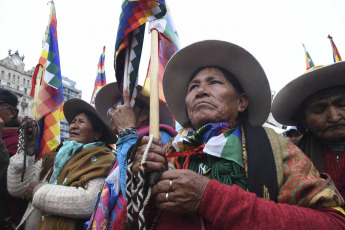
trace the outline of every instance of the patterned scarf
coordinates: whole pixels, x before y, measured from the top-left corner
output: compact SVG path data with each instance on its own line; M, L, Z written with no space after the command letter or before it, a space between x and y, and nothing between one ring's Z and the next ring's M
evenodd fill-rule
M75 142L77 141L65 141L60 149L57 154L54 161L54 169L51 177L49 181L49 184L55 184L57 183L57 179L61 171L64 166L68 161L70 159L78 153L85 149L89 147L104 146L105 146L105 143L100 141L86 144Z
M209 175L210 179L215 179L222 183L230 185L236 184L245 189L247 189L247 183L242 156L242 136L241 127L235 122L231 123L224 122L220 123L210 123L205 125L196 131L191 128L185 128L176 136L172 143L173 147L175 148L176 152L168 154L169 158L174 157L178 157L176 164L177 168L189 169L194 171L201 175Z

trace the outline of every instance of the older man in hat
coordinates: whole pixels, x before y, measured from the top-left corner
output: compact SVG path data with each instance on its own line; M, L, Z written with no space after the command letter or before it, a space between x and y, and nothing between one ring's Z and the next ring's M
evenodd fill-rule
M17 149L18 139L17 129L20 125L19 121L17 120L18 112L17 106L18 102L17 96L8 90L1 88L0 91L0 185L1 189L0 194L0 222L2 226L13 225L11 218L18 224L24 211L26 205L22 199L17 199L9 195L6 190L6 175L7 167L9 163L9 158L15 154Z
M329 65L319 67L305 73L289 83L276 95L272 107L272 112L275 119L279 122L286 125L296 125L300 132L304 134L303 138L299 141L298 146L309 156L319 172L329 174L343 197L345 197L345 62L340 62Z

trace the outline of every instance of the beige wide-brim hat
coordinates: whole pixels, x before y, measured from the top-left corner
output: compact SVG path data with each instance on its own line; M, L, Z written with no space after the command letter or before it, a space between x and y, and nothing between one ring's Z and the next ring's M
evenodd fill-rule
M271 93L269 83L264 70L254 56L241 47L232 43L218 40L204 40L190 45L180 50L172 56L166 67L163 78L163 88L166 101L170 110L175 118L183 127L189 120L185 103L185 98L187 94L187 88L192 76L196 71L206 67L220 67L228 71L234 75L240 84L245 93L249 96L248 114L249 114L248 120L251 125L256 126L262 125L266 120L270 112L271 98Z
M117 83L113 82L106 85L102 87L100 91L97 94L95 101L95 106L102 119L109 125L110 125L110 119L107 115L107 112L109 108L113 108L115 103L120 99L121 94ZM174 120L166 104L165 104L161 102L159 104L159 112L160 124L165 124L169 126L174 127ZM142 89L142 86L137 86L137 98L144 102L145 104L149 105L150 103L150 98L145 96L140 93Z
M99 114L97 112L95 108L88 103L78 98L74 98L70 99L64 103L63 110L65 117L70 125L75 116L79 114L84 111L86 111L92 114L98 118L103 124L105 127L104 134L103 134L105 141L106 144L113 144L117 142L117 137L110 127L107 123L103 121Z
M289 83L282 89L278 92L273 101L272 106L272 113L275 120L284 125L293 126L298 124L293 120L293 118L299 107L300 107L304 100L318 92L325 89L336 86L345 85L345 61L342 61L315 69L307 72L298 77Z

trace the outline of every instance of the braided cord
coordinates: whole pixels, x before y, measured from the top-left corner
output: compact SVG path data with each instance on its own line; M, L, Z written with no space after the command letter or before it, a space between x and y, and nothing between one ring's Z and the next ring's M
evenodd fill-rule
M138 216L139 222L139 229L141 230L145 230L146 228L145 224L144 209L148 202L150 198L151 194L151 189L148 183L149 181L145 179L145 168L147 156L153 140L153 136L151 133L149 141L144 152L139 169L139 173L138 196L138 206L139 218Z

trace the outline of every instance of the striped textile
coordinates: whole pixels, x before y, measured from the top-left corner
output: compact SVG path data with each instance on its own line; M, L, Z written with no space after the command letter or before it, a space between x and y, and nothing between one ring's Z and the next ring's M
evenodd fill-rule
M39 88L38 97L34 99L37 104L37 108L35 112L34 117L39 120L40 131L39 138L37 143L38 147L38 151L36 154L36 158L48 152L50 152L58 146L60 142L60 126L59 121L63 118L63 114L61 114L62 109L61 105L63 101L63 91L61 74L57 32L57 23L55 7L53 1L51 4L51 19L49 25L48 35L40 57L38 67L41 66L43 70L42 73L42 77ZM35 71L33 78L37 84L36 79L38 71Z
M100 57L98 64L97 76L96 77L94 89L90 102L91 105L95 106L95 99L97 94L101 88L105 85L106 85L106 77L104 64L105 58L105 45L103 48L103 51Z
M338 62L343 60L342 59L338 50L334 42L332 37L329 34L328 37L330 39L331 47L332 45L333 54L333 58L334 62Z
M152 0L130 1L124 0L122 4L122 12L120 16L120 20L115 47L115 59L114 61L115 73L122 96L123 94L123 89L129 89L131 101L132 106L134 102L133 100L136 96L136 87L138 83L138 73L145 31L145 23L162 17L166 14L165 1L163 0ZM127 46L129 50L128 63L125 64ZM127 75L124 78L124 67L128 65ZM123 102L123 96L122 98L122 104Z
M306 49L304 44L302 44L304 48L306 61L306 69L309 70L309 69L314 67L315 66L307 50L308 49Z
M178 35L173 22L170 10L166 5L167 11L165 16L160 19L155 20L149 23L149 27L150 31L155 28L159 33L159 47L158 51L159 61L159 69L158 67L159 73L159 100L165 103L165 99L163 91L162 82L164 70L167 63L174 53L178 51L180 47L180 43ZM147 76L145 80L144 85L142 89L142 94L146 96L150 96L150 68L149 66Z

